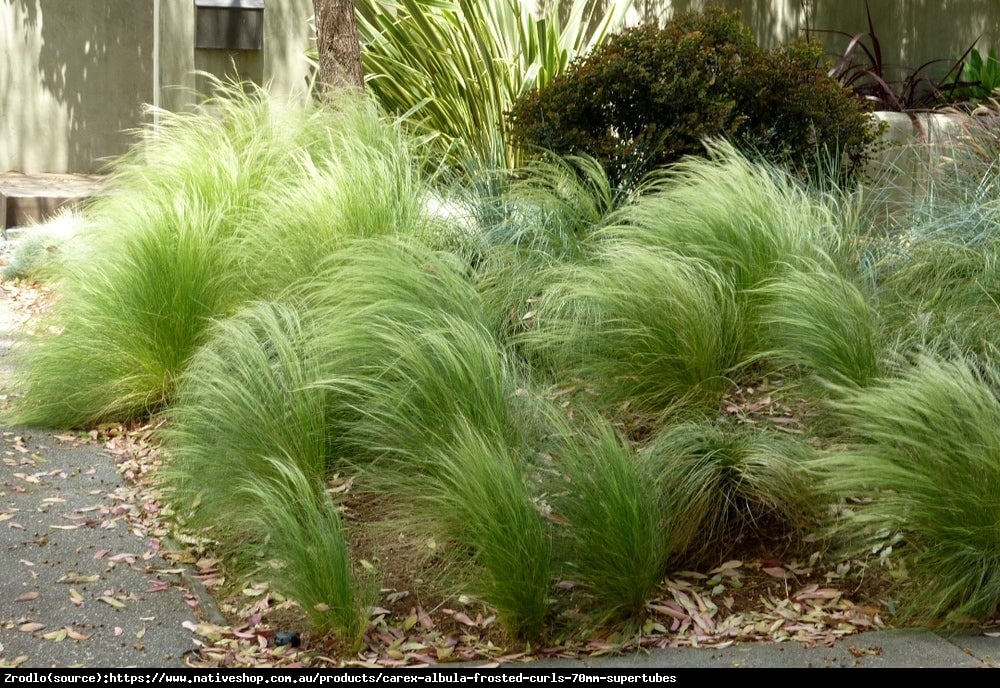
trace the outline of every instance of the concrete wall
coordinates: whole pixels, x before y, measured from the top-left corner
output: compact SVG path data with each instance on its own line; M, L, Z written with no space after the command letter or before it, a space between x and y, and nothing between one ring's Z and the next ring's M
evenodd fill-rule
M196 101L191 91L205 91L208 82L196 72L207 72L223 78L232 77L268 85L271 92L280 95L305 95L309 67L303 56L310 44L311 32L310 22L313 12L312 0L266 0L264 15L264 48L261 52L247 51L195 50L195 10L193 0L161 0L160 12L163 31L161 38L161 106L173 110L180 110L191 106Z
M143 104L156 104L169 109L185 109L198 101L192 91L205 84L194 72L201 69L223 77L237 72L242 77L269 84L275 93L303 93L308 69L303 57L310 39L311 0L268 0L265 7L263 51L228 54L224 51L194 50L195 0L0 0L0 172L11 169L26 172L100 172L106 160L123 153L135 140L127 131L150 121Z
M957 59L978 37L982 36L977 45L981 52L990 47L1000 48L1000 0L868 0L872 18L887 63L914 68L926 62L943 58ZM698 10L710 4L740 10L743 21L752 28L759 42L770 47L803 35L806 28L845 32L851 35L868 31L865 0L633 0L639 15L650 21L661 19L676 11ZM822 39L830 53L842 52L849 40L844 37L820 32L816 37ZM948 71L943 62L932 66L931 71Z
M0 0L0 135L0 170L43 171L92 171L99 167L101 158L119 154L127 148L129 139L119 131L136 126L142 121L142 104L153 99L153 8L151 2L88 0Z
M191 92L206 85L194 72L202 69L223 77L234 73L266 84L279 94L303 93L308 70L303 56L310 39L311 0L266 0L263 51L256 53L194 50L194 0L0 0L0 170L31 172L100 172L104 160L125 152L134 139L125 132L149 121L142 104L151 103L175 110L188 108L198 100ZM939 57L956 57L981 33L980 48L1000 47L1000 0L869 0L887 62L914 66ZM674 12L718 4L741 10L744 21L753 28L760 42L770 46L798 36L807 27L856 33L867 30L864 0L634 0L639 15L648 20L662 19ZM846 38L824 35L831 53L844 45Z

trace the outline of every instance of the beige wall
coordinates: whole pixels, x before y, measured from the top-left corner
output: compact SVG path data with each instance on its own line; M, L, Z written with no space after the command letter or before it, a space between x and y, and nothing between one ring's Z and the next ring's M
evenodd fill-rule
M956 59L982 34L977 47L983 52L990 47L1000 48L1000 0L869 0L874 25L888 64L915 68L929 61L944 58ZM833 30L854 34L868 31L865 0L634 0L634 5L641 15L650 20L669 16L671 12L699 9L709 5L719 5L740 10L743 21L754 30L759 42L769 46L790 40L804 33L804 28ZM817 33L831 53L846 49L847 37ZM945 63L939 63L930 69L940 71Z
M312 0L266 0L264 15L264 47L262 51L229 53L216 50L196 50L194 46L194 0L161 0L161 83L161 106L173 110L185 109L194 102L191 91L203 90L206 81L195 72L208 72L221 77L233 76L268 84L271 92L281 95L305 94L308 66L304 58L311 36L310 22L313 12Z
M99 0L0 0L0 122L0 171L15 169L26 171L92 171L100 165L100 159L124 151L129 140L118 131L139 125L143 103L152 100L153 40L152 2L115 2Z
M0 172L11 169L26 172L98 172L106 159L122 154L135 139L126 132L148 122L143 105L155 103L171 109L186 108L197 100L189 91L201 85L193 70L202 69L224 76L232 72L230 56L220 51L194 50L194 0L0 0ZM265 5L264 49L259 53L243 53L236 56L241 76L269 83L276 93L302 92L308 70L303 58L310 36L311 0L268 0Z
M222 76L232 72L230 57L221 51L194 50L194 0L0 0L0 169L33 172L92 172L101 170L103 160L122 154L133 141L125 131L145 124L144 103L156 103L168 109L185 109L197 100L189 92L203 84L193 73L200 68ZM914 66L938 57L956 57L981 33L980 48L1000 47L1000 0L870 0L873 16L888 62ZM857 33L867 29L864 0L634 0L637 10L648 19L668 16L672 11L697 9L713 3L739 9L762 43L770 45L795 37L807 26ZM312 0L266 0L263 52L236 55L239 74L268 84L274 93L301 93L308 73L303 54L309 43ZM825 36L831 52L845 41L844 37Z

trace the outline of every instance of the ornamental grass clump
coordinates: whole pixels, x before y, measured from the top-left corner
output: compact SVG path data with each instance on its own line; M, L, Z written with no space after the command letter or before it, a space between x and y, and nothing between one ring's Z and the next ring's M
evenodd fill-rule
M822 502L808 473L813 451L808 445L767 432L707 420L685 422L664 428L639 452L638 459L650 463L646 470L654 472L656 489L667 497L669 531L677 561L693 565L712 564L729 559L743 546L752 542L766 542L782 547L794 542L816 524Z
M789 174L776 167L751 162L727 142L709 143L709 159L688 157L648 183L632 202L623 206L608 231L611 237L664 248L705 262L730 281L739 293L754 288L800 261L820 260L826 247L836 242L838 224L829 206L816 200Z
M901 621L956 626L993 619L1000 604L1000 530L997 525L1000 494L1000 376L994 366L922 355L896 377L863 388L847 390L832 405L856 438L848 450L831 453L821 464L824 470L823 488L832 494L853 498L850 511L838 527L849 543L867 543L867 538L880 531L902 532L906 545L896 551L905 561L905 576L895 585Z
M491 334L482 326L445 313L422 310L419 315L408 313L409 323L370 312L351 322L337 322L336 327L358 332L344 341L364 342L364 361L352 375L318 381L335 396L345 396L359 416L345 436L364 468L364 482L371 488L390 495L397 505L410 504L415 518L441 542L454 542L453 555L464 558L471 553L473 568L461 560L452 571L462 592L471 592L496 609L501 623L516 638L536 638L542 631L550 585L550 546L523 474L526 467L521 456L526 414L519 412L516 379L511 365Z
M760 288L754 295L762 301L759 314L761 357L771 365L800 366L820 380L838 384L862 385L884 373L878 318L869 298L856 286L835 272L815 264L812 268L793 269Z
M169 423L163 436L170 456L162 475L167 497L184 526L215 541L236 568L258 567L263 559L273 564L256 570L276 589L299 603L316 632L335 635L348 653L359 647L376 590L366 575L355 572L337 508L325 490L336 432L326 390L315 385L326 361L314 347L316 333L299 303L255 302L233 317L212 324L207 341L194 355L180 380L177 398L168 411Z
M324 353L323 374L313 385L327 393L329 414L346 410L350 415L337 439L338 459L359 467L368 488L391 495L397 504L410 505L421 527L431 529L441 542L454 542L457 552L472 554L474 567L456 566L458 585L497 609L501 622L515 637L534 638L542 631L550 583L550 546L522 472L519 454L525 414L518 412L518 376L498 342L484 325L481 305L461 262L449 254L431 250L414 241L360 241L333 255L319 276L299 284L310 317L317 323L314 345Z
M170 421L163 435L171 459L164 468L164 479L171 488L168 496L185 523L235 551L249 539L260 543L265 533L253 532L257 503L238 485L244 478L266 482L275 477L275 451L315 486L325 483L336 429L328 410L327 392L313 384L321 377L325 360L314 345L316 333L299 309L290 304L257 302L231 318L217 322L209 329L207 341L193 356L181 378L176 399L166 414Z
M247 275L257 293L266 296L278 293L293 280L315 274L325 258L355 239L400 236L428 235L431 228L425 205L429 180L421 173L417 151L398 125L383 118L370 100L346 97L337 101L337 118L328 125L325 157L318 159L303 157L301 168L294 173L275 179L266 205L260 206L255 226L243 228L239 250L244 259Z
M272 261L247 247L263 243L249 238L267 227L270 242L281 235L279 218L266 225L261 221L292 182L316 166L333 165L337 130L344 139L364 121L368 127L375 117L370 108L367 120L345 103L344 110L324 109L317 105L279 104L261 90L230 85L200 113L163 113L158 128L145 130L141 143L117 162L105 193L87 209L88 246L63 263L57 276L62 292L59 301L19 367L27 394L14 413L18 422L71 427L104 420L122 420L145 416L162 408L173 396L178 377L192 353L205 341L206 328L211 319L231 314L255 294L301 276L286 272L288 261ZM300 233L284 239L307 244L308 250L285 243L286 256L320 252L312 235ZM286 222L292 222L298 209L287 208ZM330 226L343 228L338 223L352 218L330 218Z
M437 467L424 464L429 451L452 444L457 429L468 422L478 433L509 446L518 446L521 427L514 421L517 384L513 368L491 334L481 326L451 316L428 314L428 320L418 324L407 324L377 317L365 318L367 330L371 356L355 374L356 381L352 392L356 397L361 418L348 437L367 454L382 459L375 479L380 483L395 480L396 474L416 470L433 476Z
M400 496L406 488L419 513L437 525L442 535L457 546L452 553L459 558L452 570L463 590L471 592L497 610L498 619L508 633L519 639L537 639L544 633L552 586L552 544L524 475L524 458L489 431L484 432L460 418L453 421L453 440L445 446L431 448L426 460L434 473L426 477L414 474L400 486Z
M612 188L603 168L592 159L583 157L562 159L551 156L527 164L515 180L506 189L500 202L493 205L492 212L482 213L481 234L470 242L477 255L474 279L490 319L491 327L506 341L533 324L532 319L538 297L554 276L554 267L563 264L585 263L593 260L601 244L600 232L626 198Z
M565 266L540 298L534 327L520 339L538 362L542 373L549 372L557 382L584 381L602 408L612 413L661 414L684 407L714 409L728 384L729 375L740 359L744 334L735 295L728 281L700 260L684 257L665 249L622 243L605 247L596 263Z
M896 261L880 285L880 296L887 323L896 331L904 349L911 352L930 351L947 356L956 348L965 353L996 362L996 329L1000 310L1000 245L994 237L974 246L947 236L928 238L918 242Z
M553 451L554 468L562 480L551 486L553 511L560 525L555 530L560 576L585 589L588 599L583 608L592 612L592 622L598 626L638 618L665 573L673 542L667 518L666 502L673 498L670 494L652 488L654 475L649 462L640 459L608 422L595 418L581 431L564 422L559 425L559 441Z
M135 419L160 410L174 394L176 378L195 349L203 342L208 321L233 307L241 291L233 265L233 254L219 234L219 216L208 207L160 208L154 224L144 224L141 218L122 236L120 247L88 264L64 263L61 273L61 297L47 316L40 334L24 349L16 371L27 393L14 409L15 422L52 427L72 427L102 421ZM98 224L99 230L110 234L116 225Z
M339 513L321 481L317 482L286 457L266 459L272 468L263 474L245 476L238 486L247 501L255 505L252 512L257 530L267 535L267 542L261 556L271 560L272 566L263 569L272 587L297 602L318 634L331 634L338 639L345 654L355 653L361 646L370 611L377 601L378 588L373 577L362 571L355 570Z

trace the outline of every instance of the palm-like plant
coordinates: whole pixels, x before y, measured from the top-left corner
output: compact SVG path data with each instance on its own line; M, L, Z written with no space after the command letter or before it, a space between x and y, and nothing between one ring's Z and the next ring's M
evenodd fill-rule
M508 141L505 114L523 91L548 83L577 55L586 52L622 23L632 0L613 0L600 18L593 15L597 4L584 0L574 0L564 24L555 12L544 18L533 17L520 0L497 0L491 3L474 0L357 0L358 25L368 89L388 112L406 116L415 128L448 152L450 159L461 166L485 169L507 169L517 165L521 155Z

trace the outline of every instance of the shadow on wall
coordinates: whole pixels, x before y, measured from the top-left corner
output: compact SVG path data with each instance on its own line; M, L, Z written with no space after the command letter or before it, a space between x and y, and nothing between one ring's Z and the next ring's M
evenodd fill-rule
M943 2L939 0L869 0L873 20L887 63L911 70L931 60L944 60L930 68L932 77L937 69L943 74L951 65L979 36L983 36L977 46L984 54L989 47L1000 48L1000 0L966 0ZM633 6L643 21L662 22L677 12L701 10L708 6L719 6L740 11L742 20L752 31L762 45L772 47L805 35L806 28L845 32L852 35L868 31L865 0L634 0ZM840 35L816 34L832 57L845 49L849 39ZM604 6L609 0L594 0ZM562 0L564 7L570 0Z
M742 22L752 30L758 42L766 47L773 47L788 41L795 36L798 29L797 22L801 0L769 0L765 2L758 0L634 0L634 5L642 17L649 21L662 21L668 18L674 13L703 10L707 6L722 6L729 10L739 10Z
M888 64L896 68L898 72L889 76L899 78L926 63L935 60L941 60L927 68L931 78L943 76L960 56L978 37L983 36L975 46L985 55L989 47L1000 47L1000 0L967 0L947 2L936 0L908 0L897 2L869 1L873 23ZM812 0L809 5L809 27L816 29L830 29L855 34L869 31L864 0ZM843 51L848 40L841 36L834 36L835 45ZM822 37L826 45L830 45L828 38Z
M114 0L15 0L21 21L23 35L37 37L37 55L21 55L22 60L37 59L37 84L62 107L68 120L65 167L72 172L99 172L107 160L126 151L134 139L123 130L133 129L143 121L143 104L153 100L153 4ZM22 136L20 146L31 146L36 143ZM24 87L30 90L35 85L25 82Z

